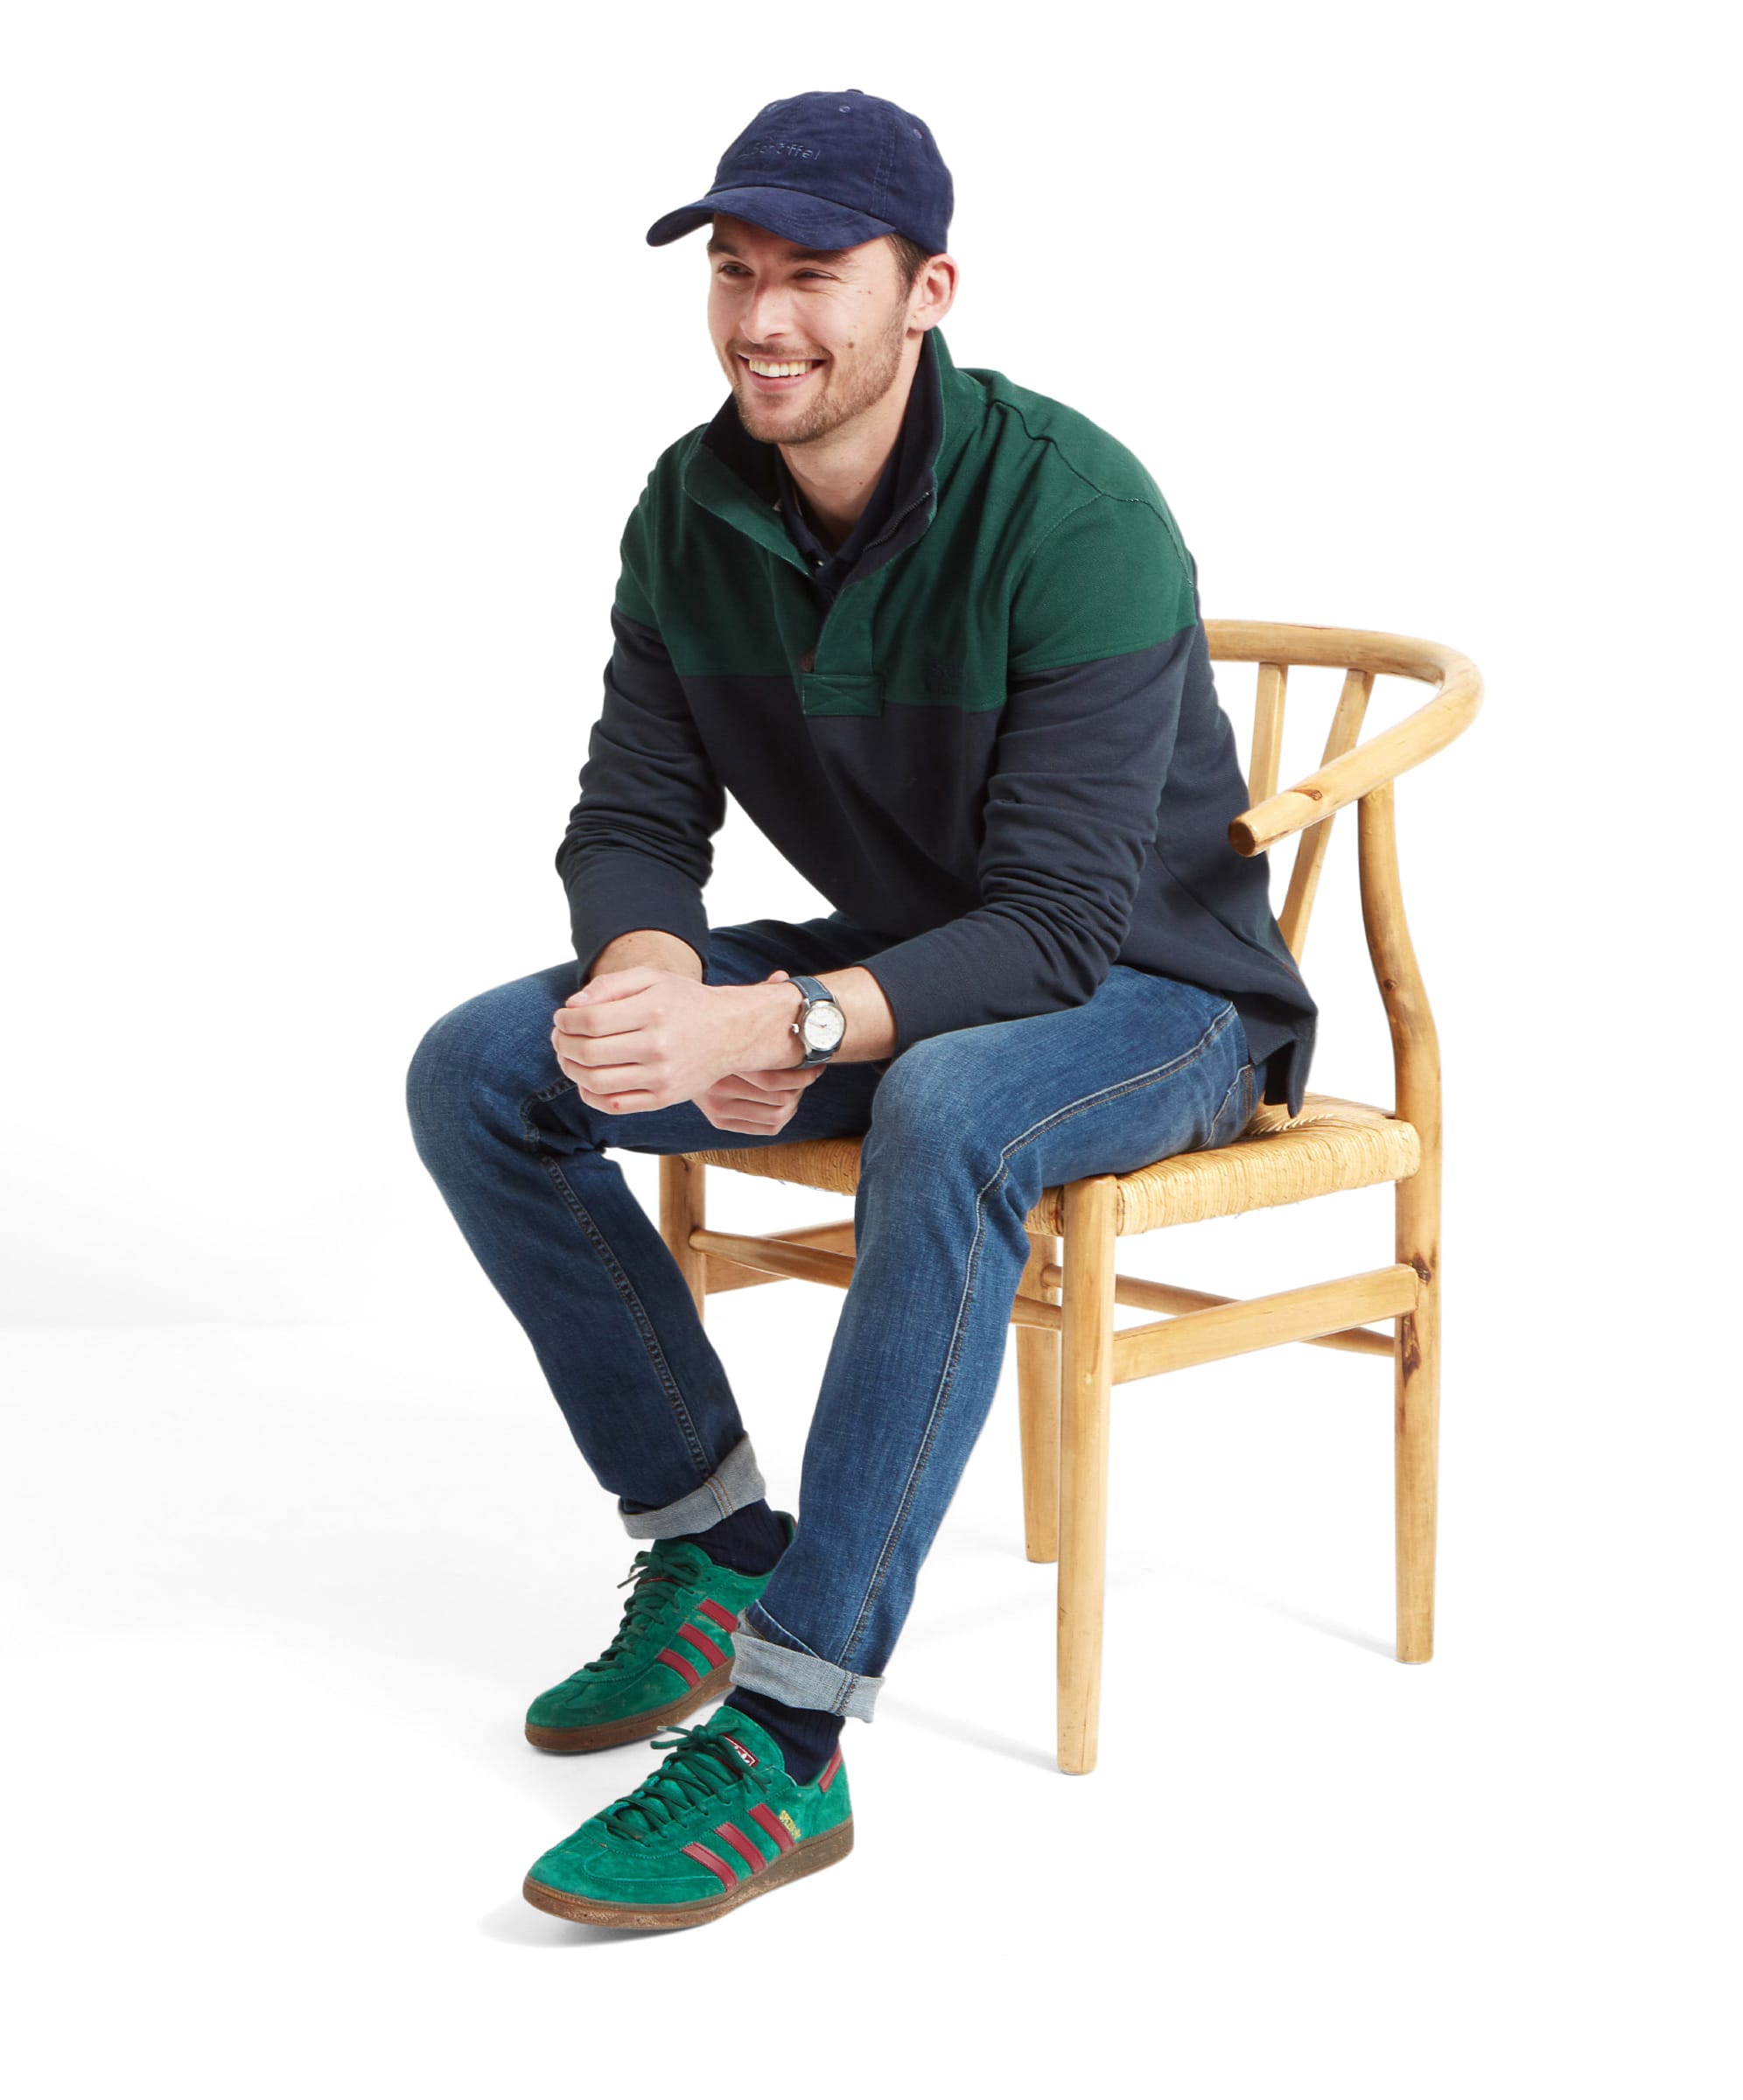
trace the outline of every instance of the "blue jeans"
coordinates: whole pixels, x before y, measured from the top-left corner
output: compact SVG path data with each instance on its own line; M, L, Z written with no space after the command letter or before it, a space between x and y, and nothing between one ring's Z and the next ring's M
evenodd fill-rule
M578 985L572 959L482 993L437 1020L419 1044L408 1074L408 1104L418 1152L476 1256L527 1334L582 1452L634 1537L657 1538L701 1530L766 1491L730 1385L675 1261L610 1153L615 1147L656 1154L864 1134L854 1213L856 1266L827 1359L803 1459L797 1533L735 1641L734 1682L794 1705L869 1718L926 1557L987 1415L1002 1367L1011 1309L1030 1250L1023 1221L1046 1186L1230 1141L1243 1129L1261 1089L1236 1007L1222 994L1116 963L1091 998L1067 1011L942 1032L883 1062L833 1065L801 1093L794 1116L772 1137L722 1131L692 1103L615 1116L590 1109L557 1067L550 1040L555 1011ZM837 914L796 926L768 919L710 931L710 984L756 983L775 968L816 973L853 964L889 942Z

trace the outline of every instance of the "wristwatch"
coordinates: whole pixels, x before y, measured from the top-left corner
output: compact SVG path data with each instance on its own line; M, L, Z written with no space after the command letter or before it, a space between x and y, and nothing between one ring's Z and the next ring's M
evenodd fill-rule
M825 986L815 977L790 973L787 981L800 990L805 1003L797 1019L792 1025L792 1032L799 1037L805 1054L799 1061L802 1067L825 1063L840 1046L845 1032L845 1014Z

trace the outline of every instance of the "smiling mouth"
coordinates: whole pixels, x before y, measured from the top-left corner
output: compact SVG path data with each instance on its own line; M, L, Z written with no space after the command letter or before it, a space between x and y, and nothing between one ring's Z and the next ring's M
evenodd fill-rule
M770 394L794 390L802 387L824 360L796 360L754 359L740 354L739 360L755 390Z

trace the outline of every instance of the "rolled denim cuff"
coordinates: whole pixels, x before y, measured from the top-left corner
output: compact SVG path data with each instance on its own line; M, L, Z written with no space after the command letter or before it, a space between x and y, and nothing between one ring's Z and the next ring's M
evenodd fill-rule
M673 1503L654 1509L630 1512L620 1497L619 1512L630 1537L654 1539L680 1536L707 1530L736 1510L765 1497L766 1488L747 1436L731 1450L712 1474L696 1488Z
M858 1675L788 1642L754 1602L747 1607L734 1634L731 1682L790 1705L870 1721L885 1677Z

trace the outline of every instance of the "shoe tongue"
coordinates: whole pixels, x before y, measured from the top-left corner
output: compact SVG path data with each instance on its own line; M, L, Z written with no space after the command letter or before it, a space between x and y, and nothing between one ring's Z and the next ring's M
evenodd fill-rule
M726 1739L734 1754L748 1771L753 1769L766 1777L770 1770L785 1774L784 1760L779 1745L753 1718L729 1705L722 1705L706 1724L710 1734Z
M703 1548L689 1541L674 1539L656 1541L649 1551L653 1566L660 1572L694 1578L702 1576L714 1565Z

